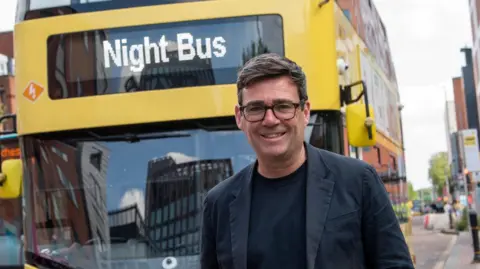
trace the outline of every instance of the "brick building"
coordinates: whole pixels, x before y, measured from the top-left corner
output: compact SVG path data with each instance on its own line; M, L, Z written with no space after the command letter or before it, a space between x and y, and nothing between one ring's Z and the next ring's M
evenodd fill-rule
M0 101L1 111L5 114L12 114L16 112L15 99L15 79L14 81L15 69L14 53L13 42L13 32L4 32L0 33ZM3 124L0 129L11 129L13 126L13 122L9 121Z
M452 79L453 88L454 92L455 116L456 114L456 126L458 130L463 130L468 129L467 114L465 99L465 96L463 84L463 78L461 77L456 77Z
M13 31L8 31L6 32L0 32L0 54L6 55L6 56L10 58L14 58L14 48Z

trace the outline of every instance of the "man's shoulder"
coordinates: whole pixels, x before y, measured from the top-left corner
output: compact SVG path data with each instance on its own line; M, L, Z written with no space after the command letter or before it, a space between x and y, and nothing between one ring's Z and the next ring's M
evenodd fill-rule
M364 161L317 148L314 149L314 150L327 172L333 174L332 178L335 180L336 184L345 185L355 188L360 187L362 183L370 182L369 183L377 182L378 180L377 174L375 168L371 165Z
M352 172L364 171L366 169L372 169L371 165L361 160L332 152L326 150L315 148L316 152L320 155L322 160L329 170L335 171L344 170L348 170Z

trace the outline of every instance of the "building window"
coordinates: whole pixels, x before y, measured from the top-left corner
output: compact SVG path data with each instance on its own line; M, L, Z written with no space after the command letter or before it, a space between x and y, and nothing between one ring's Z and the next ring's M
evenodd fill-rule
M376 149L377 155L377 160L379 164L383 163L381 161L381 155L380 148L379 148L376 146L374 146L375 151Z
M4 85L0 85L0 101L2 105L5 105L6 101L6 98L5 89Z
M101 163L102 153L103 152L99 151L95 153L92 153L90 156L90 162L99 172L101 169Z
M394 156L390 156L392 161L392 168L395 172L397 170L397 166L396 157Z
M6 114L9 112L7 111L6 110L7 106L6 93L5 87L2 85L0 85L0 112L4 113L2 114ZM2 126L5 129L7 129L7 127L6 123L3 123Z

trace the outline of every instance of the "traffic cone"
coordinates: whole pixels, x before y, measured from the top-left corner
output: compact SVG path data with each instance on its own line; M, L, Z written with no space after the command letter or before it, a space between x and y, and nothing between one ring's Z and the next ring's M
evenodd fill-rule
M424 217L424 228L427 229L428 229L429 225L429 220L430 222L429 215L431 214L426 214Z

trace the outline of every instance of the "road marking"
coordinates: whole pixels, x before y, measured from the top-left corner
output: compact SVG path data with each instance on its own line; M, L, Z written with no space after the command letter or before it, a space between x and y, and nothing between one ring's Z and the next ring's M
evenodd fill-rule
M433 268L434 269L443 269L450 255L450 253L458 238L458 235L454 235L451 239L449 244L447 248L442 254L440 257L439 261L437 262Z

